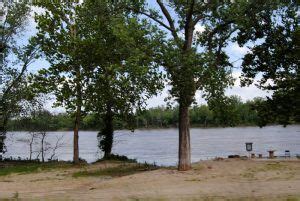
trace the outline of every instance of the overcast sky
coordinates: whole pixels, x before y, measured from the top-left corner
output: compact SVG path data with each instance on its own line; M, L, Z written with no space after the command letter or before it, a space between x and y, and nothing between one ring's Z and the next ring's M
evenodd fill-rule
M254 84L248 87L240 87L240 80L239 78L241 74L241 68L234 68L232 75L236 79L235 83L233 87L226 90L226 95L237 95L241 97L243 101L251 100L256 97L262 97L269 96L270 94L257 88ZM231 62L233 62L243 57L243 55L249 50L245 47L240 47L236 44L231 44L225 49L228 54ZM153 107L165 105L164 99L168 96L168 89L170 89L170 86L166 86L166 87L159 95L148 100L148 107ZM22 37L22 40L27 40L30 36L34 35L36 31L35 27L36 25L33 19L30 19L26 27L25 36L26 37ZM39 69L48 67L49 63L43 59L40 59L32 64L29 68L29 71L35 72ZM48 109L56 113L59 112L64 112L63 108L52 108L53 101L50 101L45 104L46 109ZM202 97L201 92L198 91L195 96L197 104L205 104L205 100ZM196 25L196 31L201 31L204 29L201 25ZM241 61L233 63L235 67L240 67ZM38 11L37 8L33 10Z

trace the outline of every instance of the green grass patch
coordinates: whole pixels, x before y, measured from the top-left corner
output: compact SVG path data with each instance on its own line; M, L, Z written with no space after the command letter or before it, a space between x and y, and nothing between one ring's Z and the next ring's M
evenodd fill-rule
M275 163L270 163L266 164L263 168L260 169L260 171L273 171L282 170L286 168L288 166L280 163L281 162L277 162Z
M121 164L120 166L102 169L90 171L86 170L73 173L73 175L72 176L76 178L78 177L97 176L101 176L120 177L125 176L141 172L155 170L159 168L155 165L143 164Z
M15 173L20 174L25 174L32 173L49 170L57 168L67 168L72 166L72 164L70 163L55 163L51 162L53 163L26 163L22 164L10 165L0 168L0 176L4 176Z

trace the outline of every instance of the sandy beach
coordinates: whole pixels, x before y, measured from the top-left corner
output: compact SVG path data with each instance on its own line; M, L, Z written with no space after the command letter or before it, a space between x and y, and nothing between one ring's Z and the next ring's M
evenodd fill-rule
M102 200L222 200L226 199L233 200L300 200L300 160L252 160L226 159L219 161L204 161L194 164L191 171L183 172L179 172L174 168L160 168L156 170L136 172L125 176L86 176L74 177L74 173L82 171L91 172L98 170L103 170L120 166L131 166L122 162L103 162L91 165L80 167L73 167L49 170L26 174L12 174L0 177L0 199L11 199L15 198L24 199L73 200L89 200L93 199Z

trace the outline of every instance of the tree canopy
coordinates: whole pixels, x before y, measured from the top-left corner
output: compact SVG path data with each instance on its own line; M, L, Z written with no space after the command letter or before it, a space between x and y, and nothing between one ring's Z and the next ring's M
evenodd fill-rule
M36 45L25 41L21 44L17 42L17 38L22 37L29 14L30 10L29 5L25 2L14 3L5 1L2 5L3 7L0 14L1 19L0 30L0 118L0 138L4 140L6 132L7 121L12 117L19 114L22 110L23 104L24 101L34 99L34 97L27 85L26 73L28 68L32 61L36 59L37 53L36 55L37 50ZM4 145L0 144L0 154L4 149Z

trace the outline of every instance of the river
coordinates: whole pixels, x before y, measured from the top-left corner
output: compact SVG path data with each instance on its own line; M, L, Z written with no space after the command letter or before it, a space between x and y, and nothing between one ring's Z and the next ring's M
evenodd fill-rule
M264 128L252 127L224 128L209 128L205 129L199 128L191 128L192 161L196 162L200 160L204 160L211 159L215 157L226 157L232 154L247 155L245 148L245 142L253 142L253 153L267 155L267 150L273 149L276 150L275 154L280 155L284 155L285 150L290 150L292 156L300 153L300 125L294 125L284 128L281 126L269 126ZM178 129L152 129L150 130L137 130L133 133L129 131L116 131L113 153L126 156L136 159L140 162L155 163L159 165L176 165L178 153ZM28 136L28 132L8 132L6 141L7 147L7 151L4 157L11 157L16 158L18 157L25 158L29 157L29 143L27 142ZM80 157L91 163L100 158L102 154L97 147L97 132L93 131L81 131L79 139ZM47 132L46 141L51 148L56 141L57 137L63 136L61 143L62 147L57 150L56 158L60 160L72 160L72 156L73 132ZM33 149L39 149L39 144L37 139ZM50 157L50 149L48 155Z

